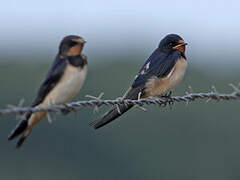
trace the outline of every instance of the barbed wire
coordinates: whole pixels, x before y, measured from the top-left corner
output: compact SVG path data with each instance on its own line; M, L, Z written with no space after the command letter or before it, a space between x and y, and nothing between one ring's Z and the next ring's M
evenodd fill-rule
M161 97L153 98L140 99L136 100L124 99L119 98L114 100L105 100L101 99L103 95L103 93L100 94L99 97L96 97L88 95L85 97L92 98L92 100L83 101L79 101L68 103L61 105L56 105L42 108L36 107L21 107L12 105L8 108L4 109L0 109L0 116L12 114L22 115L28 112L34 113L37 112L61 112L66 113L77 111L82 108L89 107L94 107L94 111L98 111L98 107L104 106L121 105L123 104L128 105L135 105L141 109L146 110L141 106L146 105L158 105L162 106L170 105L176 102L183 102L188 103L200 99L206 99L206 103L212 100L218 101L223 100L240 100L240 88L232 84L228 84L233 88L234 92L224 94L222 93L218 93L214 85L211 92L203 93L191 93L187 92L187 94L182 96ZM192 91L191 87L189 87L189 90ZM20 101L20 105L24 104Z

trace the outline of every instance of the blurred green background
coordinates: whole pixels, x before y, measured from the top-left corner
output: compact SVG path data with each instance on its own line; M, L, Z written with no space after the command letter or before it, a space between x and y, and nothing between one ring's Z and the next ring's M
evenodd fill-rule
M198 1L184 0L180 1L134 0L111 1L85 0L80 1L76 0L50 1L12 0L1 2L0 9L0 108L6 108L8 104L17 105L21 99L25 99L24 107L30 105L53 60L56 55L59 43L65 35L74 34L84 37L87 41L84 52L89 58L89 70L87 79L82 90L74 100L87 100L86 95L98 96L101 92L105 92L104 99L114 99L123 95L130 85L139 69L165 35L171 33L176 33L182 36L188 44L186 54L189 64L187 72L183 82L177 88L173 95L184 95L190 84L195 92L209 92L214 84L219 92L233 92L228 83L238 84L240 80L239 70L240 14L239 8L240 1L232 0L206 0ZM98 114L93 114L93 108L84 108L77 112L66 115L51 114L53 121L52 125L45 119L35 128L20 150L15 149L15 142L7 142L7 136L17 123L15 115L0 116L0 180L40 180L44 179L59 180L114 180L218 180L238 180L240 176L240 122L239 101L228 101L214 102L196 101L187 106L183 103L176 103L172 110L168 107L146 106L147 112L134 108L112 123L97 131L92 130L88 124L97 118L109 108L103 106Z
M239 136L240 138L239 102L214 102L196 101L187 106L183 103L176 103L171 111L170 107L145 106L147 113L135 108L107 126L97 131L92 130L87 124L101 115L108 108L101 108L99 114L92 114L93 108L86 108L74 113L64 116L52 114L53 123L49 124L46 118L33 131L31 135L20 150L14 150L15 142L7 142L7 136L17 122L14 115L0 117L1 137L0 152L1 156L0 171L0 179L59 179L139 179L216 179L220 180L227 179L237 179L240 175L239 169L240 151ZM7 104L17 104L22 97L26 100L25 105L29 105L46 73L49 65L48 63L4 63L0 65L1 98L0 107L4 108ZM93 64L89 58L89 72L85 85L80 93L74 100L87 100L84 96L88 94L97 96L101 92L105 92L105 99L113 99L122 95L130 84L142 63L130 60L112 63L106 63L102 66ZM183 82L173 94L178 95L183 95L190 84L195 92L206 92L210 90L211 85L215 85L220 92L232 92L227 83L239 83L238 72L218 73L204 73L192 66L189 58L190 65Z

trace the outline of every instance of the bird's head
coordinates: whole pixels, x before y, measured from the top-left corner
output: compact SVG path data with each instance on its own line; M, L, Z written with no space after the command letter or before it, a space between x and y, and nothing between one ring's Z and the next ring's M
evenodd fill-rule
M185 53L185 46L188 44L184 42L184 41L179 35L175 34L170 34L166 36L161 40L161 41L159 45L159 47L160 51L167 52L168 52L172 51L177 50L183 53Z
M64 37L61 42L59 48L59 54L63 56L75 56L80 55L85 43L87 42L82 38L82 37L74 35L70 35L65 37Z

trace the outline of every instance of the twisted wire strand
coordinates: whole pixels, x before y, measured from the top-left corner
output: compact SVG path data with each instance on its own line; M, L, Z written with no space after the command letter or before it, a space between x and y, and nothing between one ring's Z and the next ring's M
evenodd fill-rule
M82 108L88 107L92 107L96 108L101 106L122 105L120 104L131 105L139 105L137 106L149 105L153 104L154 105L163 105L165 106L172 103L177 102L186 102L187 104L192 101L194 101L200 99L206 99L207 101L214 100L218 101L223 100L227 101L232 100L240 100L240 89L234 85L230 84L230 86L235 90L231 93L227 94L218 93L214 87L214 92L200 93L190 93L186 95L182 96L163 97L153 98L140 99L136 100L125 99L105 100L101 99L102 95L102 93L99 97L87 96L93 98L93 100L83 101L78 101L65 104L61 105L56 105L43 108L33 107L13 107L4 109L0 109L0 116L12 114L22 115L27 112L35 113L36 112L71 112L76 111Z

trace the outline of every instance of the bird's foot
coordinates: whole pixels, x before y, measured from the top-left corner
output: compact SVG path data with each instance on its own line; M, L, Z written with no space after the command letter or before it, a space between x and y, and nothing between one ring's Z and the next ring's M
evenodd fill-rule
M168 91L170 92L166 93L160 97L168 98L171 98L172 92L173 91Z
M61 109L61 113L64 115L65 115L71 112L71 110L67 105L63 105L66 107L63 109Z
M171 99L172 91L169 91L169 92L163 95L159 96L161 98L166 98L167 99L167 103L166 101L165 106L167 105L171 106L170 107L171 110L174 104L174 102L172 98Z

